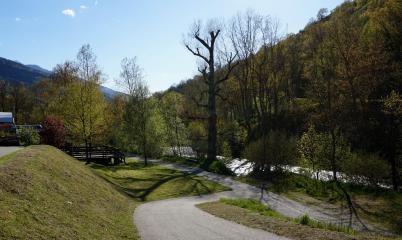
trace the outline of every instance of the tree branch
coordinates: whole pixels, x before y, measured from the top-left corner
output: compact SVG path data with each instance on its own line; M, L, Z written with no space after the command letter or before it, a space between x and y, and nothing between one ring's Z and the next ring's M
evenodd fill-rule
M208 66L205 65L204 68L201 69L199 66L198 71L202 74L204 82L207 84L208 84L208 77L207 70Z
M202 100L204 94L208 92L205 90L201 92L200 95L199 99L196 99L192 94L189 96L192 101L198 106L196 107L201 107L206 108L209 106L206 104L202 104L200 103Z
M237 54L234 54L234 55L231 53L227 63L227 71L224 77L218 80L217 80L215 84L218 85L223 82L227 80L229 77L234 68L240 63L238 62L234 62L237 56Z
M201 58L206 62L208 63L209 61L209 59L201 54L198 47L197 49L196 47L196 51L194 51L194 50L190 48L190 46L186 44L185 47L186 45L186 47L192 54Z

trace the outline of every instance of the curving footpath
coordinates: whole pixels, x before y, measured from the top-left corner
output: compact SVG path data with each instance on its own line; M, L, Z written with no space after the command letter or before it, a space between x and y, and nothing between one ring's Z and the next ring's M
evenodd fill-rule
M291 217L297 217L301 215L306 214L315 219L328 222L338 223L343 220L334 213L329 214L318 209L314 209L273 193L264 191L261 198L261 189L257 188L253 186L235 181L231 178L204 171L202 169L183 166L175 164L164 163L158 160L151 160L151 162L162 166L196 174L217 182L233 189L229 191L194 197L178 198L152 202L140 205L134 212L134 222L138 230L142 240L213 240L217 239L242 240L259 240L288 239L265 231L254 229L225 220L214 216L200 210L195 205L201 203L215 201L222 197L229 198L247 198L260 200L282 214Z

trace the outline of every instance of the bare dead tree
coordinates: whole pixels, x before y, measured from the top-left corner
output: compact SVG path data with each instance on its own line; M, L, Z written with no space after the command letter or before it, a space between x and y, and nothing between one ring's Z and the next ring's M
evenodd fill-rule
M185 42L185 46L192 54L200 59L202 63L198 69L198 70L202 75L204 82L207 86L207 92L208 102L206 107L208 112L208 145L207 158L210 163L216 159L217 151L217 123L216 102L216 98L219 94L219 86L228 79L232 71L237 64L236 60L236 54L225 52L225 50L219 51L217 46L219 38L222 34L222 27L210 21L204 28L200 22L196 22L189 34L189 38L187 42ZM222 76L217 77L216 70L217 68L225 72Z

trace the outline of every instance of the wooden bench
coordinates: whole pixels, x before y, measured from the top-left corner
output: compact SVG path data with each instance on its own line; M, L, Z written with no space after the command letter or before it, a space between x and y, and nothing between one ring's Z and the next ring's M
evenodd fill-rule
M70 146L64 148L63 151L75 158L79 160L84 160L89 162L93 162L105 165L117 165L121 163L125 163L125 154L118 149L113 147L107 146L95 146L87 148L85 147L76 147Z

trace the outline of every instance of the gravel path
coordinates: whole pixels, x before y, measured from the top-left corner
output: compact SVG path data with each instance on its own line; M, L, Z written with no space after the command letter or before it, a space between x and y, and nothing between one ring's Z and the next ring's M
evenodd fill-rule
M22 149L22 147L6 146L8 147L4 146L6 147L1 146L0 149L0 157L1 157L16 151L20 149Z
M151 160L152 163L166 167L193 173L232 188L232 191L224 192L201 196L184 198L172 199L152 202L141 205L135 210L134 217L134 221L139 231L142 240L193 240L216 239L231 239L235 240L246 239L286 239L270 233L255 229L250 228L215 217L196 208L195 205L201 203L215 201L222 197L231 198L246 198L262 200L263 202L282 214L294 218L307 213L312 218L322 221L337 223L347 221L347 216L343 213L338 213L328 209L316 209L311 207L307 207L299 203L270 192L263 191L263 195L261 198L261 189L255 187L244 183L239 182L227 177L204 171L202 169L167 163L157 160Z

